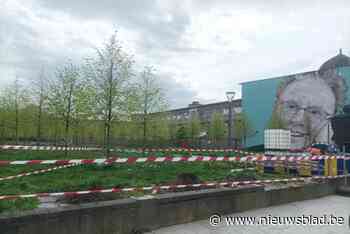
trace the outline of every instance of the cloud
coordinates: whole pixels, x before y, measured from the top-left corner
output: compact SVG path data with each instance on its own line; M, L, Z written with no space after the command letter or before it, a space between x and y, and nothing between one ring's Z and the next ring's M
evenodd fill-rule
M145 4L136 1L127 3L123 1L119 2L115 7L108 7L116 1L104 1L94 5L88 5L81 1L70 2L44 1L29 1L25 4L15 1L0 0L2 7L0 11L0 24L6 27L0 27L0 68L1 72L0 81L4 83L11 81L17 76L23 80L36 79L43 66L48 74L53 74L55 68L68 60L72 60L79 63L83 57L94 55L93 47L102 46L117 27L118 35L124 47L129 53L134 54L138 66L157 64L159 59L166 54L162 50L169 51L179 48L176 44L176 36L182 31L182 24L186 24L186 17L175 11L164 18L165 13L161 10L159 5ZM178 95L180 85L188 101L180 100L171 101L171 106L187 103L193 98L194 93L181 84L175 82L172 77L167 76L167 82L162 82L170 94ZM146 56L137 56L144 52ZM104 12L100 16L97 12Z
M171 105L172 108L179 108L188 106L192 101L192 100L196 99L197 94L194 90L182 83L178 82L174 79L173 74L165 73L160 73L158 76L159 85L163 88L165 96Z
M113 23L117 28L121 28L128 30L136 31L140 38L138 38L138 47L147 50L151 50L155 48L173 48L177 43L178 39L184 32L186 27L189 23L190 17L182 7L181 2L175 3L172 1L158 1L154 0L144 1L133 0L125 1L106 0L98 1L92 1L88 4L83 0L70 1L66 0L59 1L51 0L37 0L45 8L52 10L64 12L75 17L79 17L83 20L89 19L104 20Z
M116 28L124 49L133 54L138 66L152 65L157 69L173 106L180 107L197 100L204 102L225 100L225 91L234 90L239 94L241 82L318 69L323 62L336 54L339 48L343 48L344 53L350 53L350 15L348 11L350 3L345 0L326 1L320 0L303 1L299 0L289 1L273 0L269 1L193 0L174 1L170 0L129 1L117 0L83 1L53 0L0 0L0 82L6 82L17 75L27 78L36 76L43 65L50 71L69 58L80 63L82 57L93 54L92 46L101 46Z

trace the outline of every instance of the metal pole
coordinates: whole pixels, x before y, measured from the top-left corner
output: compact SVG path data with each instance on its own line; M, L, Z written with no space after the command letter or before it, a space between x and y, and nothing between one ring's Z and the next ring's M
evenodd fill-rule
M232 145L232 122L233 116L232 118L233 111L232 106L235 94L235 92L231 92L233 91L229 92L226 92L226 95L228 100L229 110L228 127L228 147L231 147Z
M232 145L232 102L233 101L229 100L229 111L228 126L228 147L231 147Z

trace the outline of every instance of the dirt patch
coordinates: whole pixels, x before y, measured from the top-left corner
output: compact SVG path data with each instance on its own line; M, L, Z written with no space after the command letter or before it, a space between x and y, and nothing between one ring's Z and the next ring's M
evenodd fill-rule
M178 174L176 179L175 184L181 185L182 184L197 184L201 183L201 179L200 181L199 177L192 173L180 173L182 174Z
M230 175L226 176L226 180L229 181L250 181L255 180L257 179L255 175L251 174L250 175L248 174L241 174L237 175Z
M93 194L89 194L75 195L67 196L60 198L56 200L56 203L75 204L87 203L92 202L104 201L120 199L128 196L126 194L118 193L91 193Z

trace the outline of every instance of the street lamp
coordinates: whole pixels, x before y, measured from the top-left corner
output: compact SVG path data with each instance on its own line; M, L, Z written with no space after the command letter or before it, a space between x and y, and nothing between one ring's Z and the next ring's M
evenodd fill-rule
M235 96L235 92L231 91L227 92L226 91L226 95L228 102L229 106L229 110L228 127L228 146L231 147L232 145L232 131L233 113L233 101Z

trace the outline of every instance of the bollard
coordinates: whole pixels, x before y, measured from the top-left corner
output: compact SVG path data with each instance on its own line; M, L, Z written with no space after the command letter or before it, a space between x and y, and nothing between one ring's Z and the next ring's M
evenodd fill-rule
M340 158L336 159L337 161L337 175L345 175L345 162L344 158Z
M335 158L331 158L327 159L329 160L329 170L328 172L330 176L337 176L337 159Z
M303 160L301 161L297 161L297 171L299 176L311 176L311 170L312 172L311 168L312 169L310 161Z

